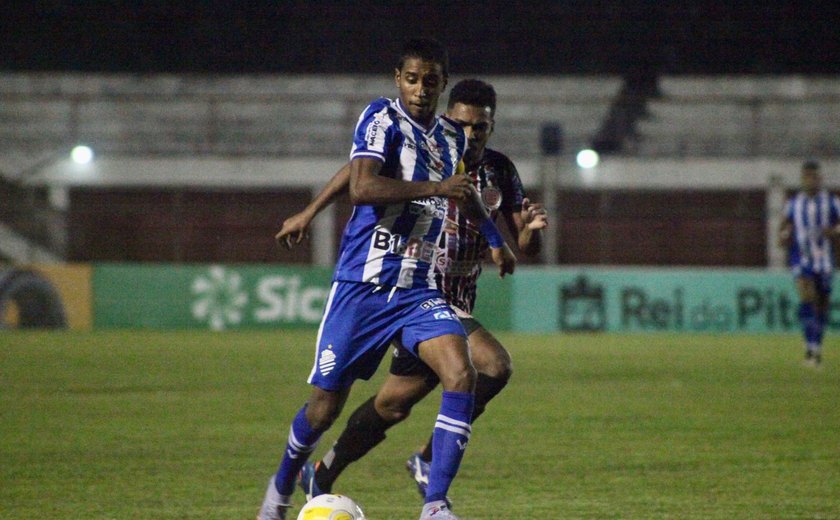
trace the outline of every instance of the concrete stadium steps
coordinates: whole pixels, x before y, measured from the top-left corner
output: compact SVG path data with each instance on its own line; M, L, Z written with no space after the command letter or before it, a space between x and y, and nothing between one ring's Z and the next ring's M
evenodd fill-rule
M840 118L840 80L826 77L744 77L665 77L660 80L661 97L648 103L649 117L637 125L639 137L638 154L644 156L819 156L840 155L840 143L836 137Z
M386 76L167 76L40 74L13 73L0 75L0 136L17 148L65 146L82 141L101 151L140 153L197 153L273 155L346 155L350 148L350 134L364 105L383 94L393 95L393 81ZM570 143L585 143L597 129L622 81L615 77L489 77L499 94L499 139L512 154L539 155L539 127L542 122L561 122ZM449 86L463 78L452 77Z
M346 156L350 147L350 133L363 106L383 93L393 95L393 80L387 76L298 75L289 76L93 75L34 73L0 73L0 138L7 148L36 152L66 148L83 141L102 153L171 154L220 154L266 156ZM739 156L840 155L836 129L840 120L840 80L828 77L772 76L699 77L661 77L659 97L648 102L648 116L638 121L632 154L643 156ZM610 105L623 84L619 77L575 76L542 77L492 76L485 78L496 86L499 100L496 133L491 144L519 160L540 155L540 129L545 122L563 125L566 154L588 145L609 112ZM464 77L452 76L450 86Z
M825 97L840 97L840 80L829 76L745 76L665 76L660 79L659 86L664 95L673 100L707 98L711 97L731 100L782 99L799 99Z

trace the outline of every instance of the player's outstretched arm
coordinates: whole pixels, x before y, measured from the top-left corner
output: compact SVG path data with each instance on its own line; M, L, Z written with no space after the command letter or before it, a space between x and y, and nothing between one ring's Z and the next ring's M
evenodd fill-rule
M532 203L528 198L524 198L521 211L517 212L508 212L504 214L507 226L511 233L517 237L517 244L520 250L525 254L529 256L535 256L541 251L542 245L541 231L547 227L548 223L547 213L542 203Z
M307 206L304 210L291 216L283 221L281 229L275 236L277 242L289 249L308 237L310 223L321 210L334 202L338 196L348 191L350 175L349 163L342 167Z
M454 175L441 182L416 182L393 179L378 175L383 164L380 160L367 157L357 157L350 162L350 197L354 205L376 205L401 202L417 199L436 196L462 200L467 196L471 187L471 181L464 175Z

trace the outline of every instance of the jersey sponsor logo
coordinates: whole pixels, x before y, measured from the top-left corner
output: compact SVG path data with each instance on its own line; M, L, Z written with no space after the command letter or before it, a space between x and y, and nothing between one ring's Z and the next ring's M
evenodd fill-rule
M441 198L435 197L430 197L428 198L412 200L409 205L409 213L415 216L424 215L438 219L442 219L446 218L448 203Z
M412 237L407 240L401 235L379 229L374 232L372 239L372 246L373 248L385 251L408 258L413 258L428 263L432 263L435 254L436 248L435 244L416 237Z
M382 124L381 117L376 117L368 126L366 130L365 137L368 147L372 147L375 143L379 133L382 128Z
M423 310L428 310L437 307L447 306L447 301L443 298L435 298L424 301L420 306Z
M332 372L336 364L336 357L332 349L331 343L327 348L321 352L319 359L319 369L322 375L326 376Z
M436 320L458 320L457 315L453 311L449 310L444 310L442 311L438 311L433 314L433 318Z

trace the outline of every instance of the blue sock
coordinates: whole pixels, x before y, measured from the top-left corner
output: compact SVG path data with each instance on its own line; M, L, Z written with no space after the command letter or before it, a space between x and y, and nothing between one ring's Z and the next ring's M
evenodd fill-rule
M809 303L801 303L799 307L799 317L806 343L810 345L818 343L821 332L821 328L813 304Z
M431 464L429 482L425 499L426 503L445 499L449 488L457 472L471 434L471 428L470 423L474 405L474 396L470 393L452 392L444 391L441 405L433 433L433 458Z
M313 430L305 417L306 405L299 410L293 421L283 458L275 478L275 486L280 494L287 497L293 494L297 475L316 446L322 432Z
M827 325L827 312L820 312L817 316L818 333L817 336L817 344L821 346L824 335L825 329Z

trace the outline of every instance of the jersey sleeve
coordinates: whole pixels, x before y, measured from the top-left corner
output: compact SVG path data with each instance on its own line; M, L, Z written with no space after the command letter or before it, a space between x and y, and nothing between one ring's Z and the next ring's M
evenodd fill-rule
M500 209L502 211L511 213L521 211L525 192L521 179L515 166L509 158L505 157L504 169L505 173L503 182L499 184L502 191L502 203Z
M385 98L380 98L372 103L362 112L356 126L350 156L350 160L361 157L369 157L385 162L387 152L394 140L395 126L389 112L390 101Z
M836 195L831 195L830 200L830 221L831 225L837 225L840 221L840 198Z

